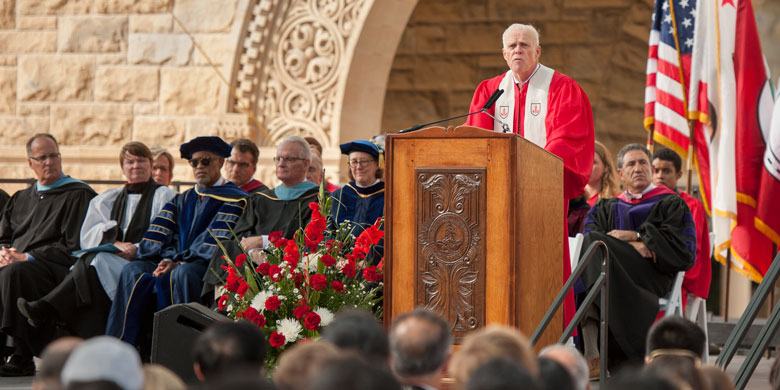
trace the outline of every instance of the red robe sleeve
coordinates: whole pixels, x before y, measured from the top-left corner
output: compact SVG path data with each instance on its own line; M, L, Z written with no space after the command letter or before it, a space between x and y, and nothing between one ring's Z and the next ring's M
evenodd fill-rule
M685 272L683 284L683 289L688 292L700 298L707 299L711 282L711 271L710 250L709 231L705 212L702 202L687 193L681 191L680 195L684 200L691 211L696 229L697 246L695 262L692 268Z
M480 111L485 103L499 85L505 74L502 74L498 76L481 82L476 89L468 112ZM467 117L465 125L491 130L494 130L494 122L492 118L484 113L480 113ZM494 115L494 107L492 107L487 111L492 115Z
M545 121L545 126L547 130L547 139L546 150L562 158L564 165L564 198L568 200L582 194L591 174L594 155L594 126L591 108L588 97L582 89L575 81L559 72L555 72L550 87L548 98L548 111Z

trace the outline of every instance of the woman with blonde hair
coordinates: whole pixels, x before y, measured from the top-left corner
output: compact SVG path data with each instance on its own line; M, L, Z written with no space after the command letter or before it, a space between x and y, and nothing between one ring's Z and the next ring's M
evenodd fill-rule
M593 166L591 176L589 181L585 188L585 197L589 205L592 206L599 200L607 198L613 198L619 191L617 180L616 164L609 151L600 141L595 141Z

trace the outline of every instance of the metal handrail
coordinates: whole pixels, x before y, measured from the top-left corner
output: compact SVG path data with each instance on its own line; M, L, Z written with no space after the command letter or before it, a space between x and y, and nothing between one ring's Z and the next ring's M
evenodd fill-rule
M595 301L597 295L602 292L600 299L600 341L599 345L601 361L600 368L600 383L605 383L607 372L608 352L607 348L608 332L608 303L609 281L609 251L607 245L602 241L595 241L589 246L581 260L562 288L531 337L529 342L532 346L536 344L551 321L553 316L561 306L566 296L580 277L595 254L596 247L604 251L601 263L601 272L574 316L558 341L559 345L563 343L573 334L575 328L584 318L586 311Z
M125 184L125 181L117 180L81 180L84 182L91 185L93 184L102 185L115 185L120 186ZM32 178L20 179L4 179L0 178L0 184L6 183L9 184L27 184L29 185L36 182L36 179ZM193 182L177 181L172 181L170 185L174 188L177 193L180 192L181 186L187 186L192 187L197 183Z
M721 353L716 360L716 365L725 370L731 361L752 325L759 311L780 275L780 252L775 257L744 312L726 341ZM735 388L741 390L745 388L766 349L777 331L780 324L780 301L774 307L769 318L762 328L759 334L734 378Z

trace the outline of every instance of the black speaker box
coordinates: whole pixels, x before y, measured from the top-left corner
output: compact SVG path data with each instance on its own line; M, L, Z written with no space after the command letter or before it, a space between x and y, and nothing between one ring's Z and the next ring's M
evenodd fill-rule
M193 364L192 351L197 337L202 333L213 323L233 320L208 308L199 303L175 304L154 314L154 318L151 357L151 362L160 364L172 370L186 383L194 383L198 382L193 370Z

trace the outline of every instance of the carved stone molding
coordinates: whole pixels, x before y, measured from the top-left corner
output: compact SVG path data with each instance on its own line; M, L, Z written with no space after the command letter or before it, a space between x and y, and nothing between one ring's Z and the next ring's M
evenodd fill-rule
M468 332L485 325L485 309L483 304L485 293L485 200L484 169L416 168L417 177L416 202L418 209L417 269L415 285L415 304L427 307L442 315L451 325L456 342Z
M330 146L331 132L334 125L334 109L338 92L338 78L346 76L349 57L347 51L349 41L357 31L358 22L366 0L254 0L250 5L252 12L245 25L241 54L232 79L240 98L231 100L231 111L240 112L242 107L251 109L268 130L272 140L258 140L261 144L269 145L288 135L312 135L326 146Z

